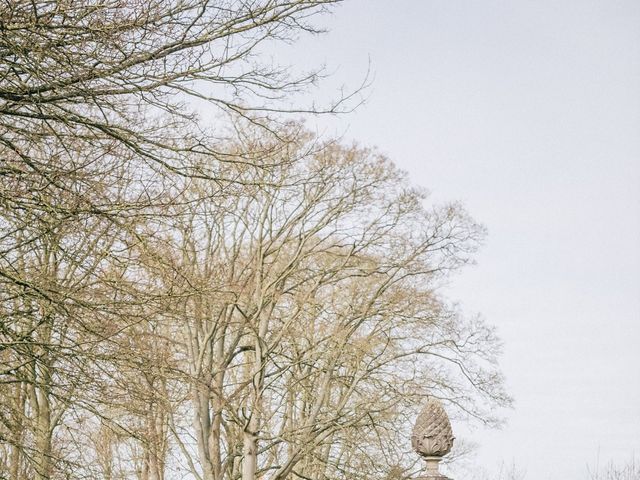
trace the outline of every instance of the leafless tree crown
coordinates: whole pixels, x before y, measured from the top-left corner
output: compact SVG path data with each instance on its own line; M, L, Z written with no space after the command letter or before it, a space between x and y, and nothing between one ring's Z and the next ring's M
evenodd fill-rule
M490 407L509 403L496 362L500 342L480 318L464 316L438 292L450 273L469 263L485 232L458 204L434 205L387 158L372 150L319 138L277 112L306 109L287 106L291 94L316 81L316 73L298 79L265 62L259 51L265 41L292 41L300 31L315 32L313 17L335 2L303 0L205 1L201 0L15 1L0 4L0 479L252 479L407 478L416 468L407 437L417 409L427 395L437 396L471 416L491 423ZM193 113L194 100L218 108L224 128L214 132Z

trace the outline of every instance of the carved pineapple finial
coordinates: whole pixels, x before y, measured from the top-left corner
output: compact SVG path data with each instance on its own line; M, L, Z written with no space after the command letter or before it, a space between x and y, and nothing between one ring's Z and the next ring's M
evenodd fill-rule
M426 478L431 479L447 479L439 473L438 464L442 457L450 452L453 444L454 438L448 416L441 404L436 398L429 397L424 408L418 417L412 432L411 439L413 449L426 460L427 464Z

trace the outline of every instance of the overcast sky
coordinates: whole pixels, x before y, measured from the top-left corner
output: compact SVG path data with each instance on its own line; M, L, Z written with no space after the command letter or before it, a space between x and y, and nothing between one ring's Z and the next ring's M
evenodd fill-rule
M431 190L434 200L462 200L474 217L488 227L489 236L475 266L455 278L451 291L469 313L480 312L498 328L506 348L501 363L516 404L503 431L475 431L472 438L481 445L474 464L494 473L502 462L514 463L530 480L586 479L587 467L612 460L623 462L640 453L640 2L608 0L463 1L453 0L349 0L324 21L330 33L298 43L285 56L300 67L326 63L335 81L357 86L371 62L373 82L367 103L349 116L322 122L367 145L375 145L411 174L412 181ZM469 434L458 424L458 437Z

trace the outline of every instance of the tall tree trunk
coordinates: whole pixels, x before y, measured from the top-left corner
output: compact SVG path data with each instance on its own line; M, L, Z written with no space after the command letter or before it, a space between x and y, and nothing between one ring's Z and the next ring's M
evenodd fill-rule
M255 480L257 469L257 438L255 431L257 426L255 421L252 419L248 424L243 434L243 452L242 475L242 480Z
M11 480L19 480L21 471L22 453L20 446L22 445L24 424L23 417L25 414L25 387L23 383L16 383L14 397L15 401L13 410L15 418L12 426L13 430L13 434L12 443L10 447L9 460L9 472Z
M35 437L36 451L35 457L36 461L36 480L47 480L51 477L52 463L52 443L51 438L52 434L51 407L49 395L49 387L51 379L49 366L42 362L39 367L36 363L36 372L40 369L41 375L36 374L36 381L40 384L35 387L35 395L37 408L36 419Z

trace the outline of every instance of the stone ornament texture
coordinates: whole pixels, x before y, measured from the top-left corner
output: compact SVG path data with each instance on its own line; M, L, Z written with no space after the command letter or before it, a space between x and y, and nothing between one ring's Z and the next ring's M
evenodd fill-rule
M412 432L411 439L413 449L420 455L424 457L441 457L450 452L453 444L454 438L450 422L448 416L441 403L435 398L429 397L424 408L418 417Z

